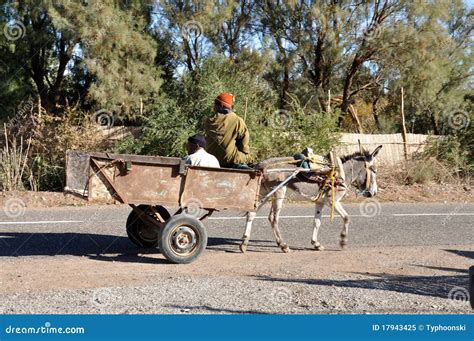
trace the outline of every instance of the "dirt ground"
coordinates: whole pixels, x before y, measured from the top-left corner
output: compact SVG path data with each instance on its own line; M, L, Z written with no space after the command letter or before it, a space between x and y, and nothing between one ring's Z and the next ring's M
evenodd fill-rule
M35 257L3 259L1 269L0 309L5 313L186 313L366 313L473 313L464 298L457 302L455 295L464 295L467 276L463 273L471 261L463 255L447 254L438 248L428 247L392 247L388 248L361 248L342 252L338 250L316 251L300 251L290 254L253 252L245 254L228 253L220 251L207 251L198 262L187 265L171 265L158 254L119 255L79 257ZM472 250L472 246L463 246L464 250Z
M383 184L383 182L379 184L379 190L376 199L383 202L474 202L473 190L470 184L440 184L436 183L426 184L401 185L393 184ZM4 192L0 194L0 206L4 206L6 201L13 198L18 199L25 208L33 208L67 206L83 206L88 205L87 201L76 195L59 192L37 192L25 191L23 192ZM345 202L357 202L363 200L355 196L354 192L349 192L344 199Z
M470 265L470 261L455 254L447 254L433 247L394 247L390 248L367 248L340 250L326 250L322 252L294 250L290 256L277 250L273 252L249 252L245 254L230 252L206 251L198 262L178 265L165 262L161 254L148 254L112 256L104 256L100 259L85 257L39 257L15 258L10 262L2 262L1 277L3 281L0 292L16 292L21 290L48 289L68 289L106 286L111 283L120 283L125 286L146 281L151 273L163 277L177 275L202 276L251 277L268 276L290 278L304 278L309 275L313 278L330 278L337 274L383 277L410 276L434 276L451 267L465 269ZM470 250L472 245L460 246L466 250ZM167 266L156 266L163 261ZM55 271L60 267L62 271Z

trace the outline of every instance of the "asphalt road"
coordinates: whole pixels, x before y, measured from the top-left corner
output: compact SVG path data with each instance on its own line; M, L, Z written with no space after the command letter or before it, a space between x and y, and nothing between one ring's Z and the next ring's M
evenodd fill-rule
M126 237L125 222L130 210L129 206L94 206L92 207L70 207L39 209L28 209L17 217L11 217L0 211L0 256L57 255L77 255L119 253L133 252L136 248ZM474 204L433 204L400 204L386 203L378 205L349 204L345 206L351 217L351 223L349 233L349 244L350 248L386 246L414 246L462 244L474 244ZM245 220L241 212L223 211L214 214L207 222L209 241L208 249L231 250L237 251L239 242L244 230ZM312 223L313 209L312 205L286 205L281 215L280 228L282 235L292 249L311 248ZM259 250L279 251L274 242L273 234L266 217L269 208L264 208L254 223L248 251ZM338 216L331 225L326 208L320 235L320 242L327 248L337 248L342 221Z
M268 208L263 209L255 223L247 254L240 254L238 246L246 223L240 212L219 212L207 221L209 238L208 249L197 261L184 265L169 264L156 249L139 249L126 238L125 222L130 210L127 206L101 206L16 210L0 213L0 314L45 313L167 313L178 314L201 313L473 313L468 304L468 283L467 268L474 263L474 204L403 204L385 203L380 205L373 202L369 204L347 204L346 208L351 216L348 250L341 252L338 243L342 222L339 217L331 224L326 210L320 237L327 251L317 252L311 248L313 206L309 205L285 205L280 222L281 232L294 252L286 255L276 246L271 229L266 219Z

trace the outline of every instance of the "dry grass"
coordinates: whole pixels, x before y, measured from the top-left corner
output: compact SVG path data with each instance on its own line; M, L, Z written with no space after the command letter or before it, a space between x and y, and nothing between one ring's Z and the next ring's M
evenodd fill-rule
M389 166L379 167L378 174L378 182L387 184L402 185L408 185L421 184L426 185L432 183L457 185L466 184L470 184L471 180L469 176L460 177L458 174L457 169L445 163L440 161L433 157L416 160L410 160L395 166Z
M73 108L67 108L59 117L45 113L44 110L40 110L21 120L13 120L5 128L5 136L8 147L8 153L5 153L0 162L0 174L3 184L5 175L9 180L2 186L4 190L17 190L28 189L36 191L41 190L62 190L64 183L65 159L66 151L70 149L83 150L104 150L106 142L97 124L86 114ZM24 141L28 141L26 147Z
M0 154L0 189L4 191L15 191L24 189L24 178L26 174L30 170L28 166L28 157L31 145L31 141L30 139L25 143L22 137L18 142L8 134L7 126L4 124L4 145Z

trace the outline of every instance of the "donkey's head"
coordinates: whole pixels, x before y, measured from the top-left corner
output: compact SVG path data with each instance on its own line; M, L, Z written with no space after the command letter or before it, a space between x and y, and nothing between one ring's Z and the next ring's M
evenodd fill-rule
M341 160L344 166L344 170L347 180L349 180L351 185L355 186L358 190L360 194L366 197L371 197L377 195L377 179L376 181L377 171L375 159L382 146L381 144L372 152L370 152L361 147L359 152L346 156L342 157Z

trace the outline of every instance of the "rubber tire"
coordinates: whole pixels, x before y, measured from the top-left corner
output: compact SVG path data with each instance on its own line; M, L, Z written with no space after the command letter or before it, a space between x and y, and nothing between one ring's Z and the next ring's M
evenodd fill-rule
M474 266L471 266L469 269L469 288L470 304L472 309L474 309Z
M198 258L206 248L208 238L206 229L202 222L195 217L184 213L181 213L170 218L166 223L163 229L159 243L159 248L166 259L173 263L180 264L187 264L192 262ZM198 240L197 245L194 250L190 255L183 256L179 255L172 250L171 243L169 242L171 238L171 233L177 226L181 226L185 225L192 228L194 232L198 235Z
M158 241L160 237L161 231L158 231L156 237L153 241L146 239L142 238L139 232L142 227L145 223L133 209L127 218L126 227L127 235L132 242L137 246L143 248L156 248L159 242ZM162 206L155 206L155 208L165 221L169 219L171 216L167 209ZM146 212L149 210L150 206L148 205L139 205L138 208Z

